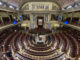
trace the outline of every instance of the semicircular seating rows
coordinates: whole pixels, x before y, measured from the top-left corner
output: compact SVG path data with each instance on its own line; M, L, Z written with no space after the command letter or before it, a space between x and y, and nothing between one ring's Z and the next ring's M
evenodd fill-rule
M16 59L23 60L76 60L79 56L79 50L80 50L78 41L76 39L73 35L68 33L67 31L62 31L55 33L49 34L49 38L50 38L49 40L47 36L46 38L48 39L45 41L45 44L35 44L35 41L30 39L31 37L31 35L21 31L16 31L12 32L12 31L8 34L9 35L5 37L4 40L4 44L3 51L5 54L7 59L8 59L12 58L7 55L7 54L10 50L12 54L11 56L13 57L13 60L18 60Z

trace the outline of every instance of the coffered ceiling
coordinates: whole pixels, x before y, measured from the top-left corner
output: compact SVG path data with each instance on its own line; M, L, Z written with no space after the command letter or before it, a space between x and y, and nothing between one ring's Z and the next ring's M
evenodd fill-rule
M62 7L66 7L67 5L72 4L79 2L80 2L80 0L0 0L9 4L11 4L15 6L20 7L26 3L27 2L55 2Z

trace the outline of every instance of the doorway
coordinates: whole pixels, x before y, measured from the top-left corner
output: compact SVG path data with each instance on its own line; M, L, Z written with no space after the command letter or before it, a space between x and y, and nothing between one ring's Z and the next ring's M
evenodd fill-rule
M44 17L42 16L38 16L37 19L37 26L42 28L44 24Z

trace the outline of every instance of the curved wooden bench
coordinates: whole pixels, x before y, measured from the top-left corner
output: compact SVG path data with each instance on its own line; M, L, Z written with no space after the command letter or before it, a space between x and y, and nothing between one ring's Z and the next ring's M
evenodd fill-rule
M5 40L4 45L4 49L2 50L6 53L9 48L9 46L8 46L10 43L12 38L15 34L15 32L14 32L8 36Z
M57 37L58 37L56 33L55 35L55 39L57 40L57 44L56 49L59 49L60 41L59 37L58 39Z
M17 39L18 40L21 33L20 30L12 39L12 49L13 47L14 51L18 51L19 49L16 43L17 43Z
M18 41L20 41L16 43L19 43L22 48L23 49L24 49L24 45L23 42L25 35L26 34L22 33L21 36L20 36Z
M63 38L64 44L62 51L66 53L68 52L69 48L69 43L70 45L68 37L64 35L66 34L62 33L64 32L60 33L60 36Z
M31 51L26 49L25 52L32 55L37 56L47 56L55 53L56 51L56 49L51 51L45 52L37 52Z
M34 50L37 50L37 51L44 51L44 50L47 50L50 49L51 47L53 47L54 41L52 41L52 43L51 46L46 46L46 47L43 47L43 46L42 47L41 46L36 47L36 46L32 46L28 43L28 40L26 42L30 48ZM36 44L36 45L38 45ZM53 40L53 39L52 39Z
M21 59L19 60L35 60L30 58L29 58L22 55L18 53L17 52L17 57Z
M60 43L58 49L60 49L61 52L63 45L64 47L64 41L62 37L61 38L60 33L57 33L57 37L59 41L60 39Z
M70 56L74 58L75 57L77 56L78 47L75 41L73 40L75 40L70 34L66 33L65 33L67 37L68 37L70 42L71 42L71 49Z

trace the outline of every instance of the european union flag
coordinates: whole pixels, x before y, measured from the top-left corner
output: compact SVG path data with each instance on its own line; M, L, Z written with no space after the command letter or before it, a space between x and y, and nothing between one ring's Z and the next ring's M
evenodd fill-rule
M64 24L68 24L68 21L65 21Z
M13 21L13 24L17 24L17 21Z

